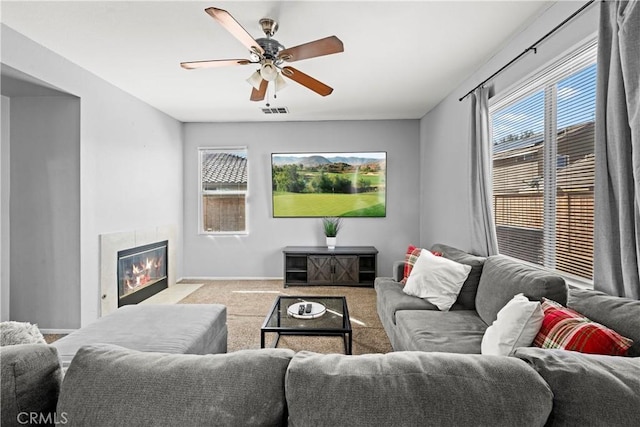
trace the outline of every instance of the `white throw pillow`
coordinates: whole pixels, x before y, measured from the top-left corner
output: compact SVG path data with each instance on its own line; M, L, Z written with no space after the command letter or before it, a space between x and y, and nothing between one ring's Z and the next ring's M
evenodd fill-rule
M517 347L530 347L542 325L544 314L540 302L531 301L521 293L514 296L497 314L497 318L489 328L485 332L481 345L481 353L489 355L510 355Z
M403 289L406 294L425 299L435 305L442 311L448 311L456 300L461 289L471 270L471 266L459 263L440 256L433 255L430 251L423 249L418 257Z

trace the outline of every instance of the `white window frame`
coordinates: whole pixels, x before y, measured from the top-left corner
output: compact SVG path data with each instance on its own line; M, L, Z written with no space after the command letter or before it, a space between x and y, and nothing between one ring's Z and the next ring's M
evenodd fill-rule
M588 40L568 51L553 61L542 67L528 77L512 85L500 95L495 96L489 100L489 115L491 119L494 113L510 104L515 103L541 90L545 90L545 120L544 131L546 144L544 150L544 188L555 188L557 167L557 160L556 103L555 84L586 66L596 62L597 44L597 36L592 36ZM552 230L547 225L545 220L543 244L543 253L544 263L542 267L553 271L566 279L569 284L584 288L593 288L593 280L591 280L555 269L555 219L556 211L555 206L556 198L553 191L544 191L544 216L548 221ZM520 261L539 268L540 265L521 260ZM572 67L563 67L569 60L573 63ZM493 122L490 120L490 134L493 135Z
M247 146L231 146L227 147L198 147L197 151L198 163L198 234L212 236L220 236L249 235L249 230L248 225L250 176L249 178L249 155ZM236 190L220 191L204 190L202 184L203 178L202 161L204 152L212 152L231 153L244 152L247 160L247 186L246 190ZM203 197L208 194L213 195L244 195L245 204L244 231L208 231L204 229L204 214Z

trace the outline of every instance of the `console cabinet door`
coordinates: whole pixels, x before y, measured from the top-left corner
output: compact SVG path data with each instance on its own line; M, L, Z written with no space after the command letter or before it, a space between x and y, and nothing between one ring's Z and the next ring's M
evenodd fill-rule
M318 284L331 284L333 280L332 256L322 255L308 255L308 279L309 283Z
M337 255L333 257L333 282L339 284L357 284L359 281L358 256L354 255Z

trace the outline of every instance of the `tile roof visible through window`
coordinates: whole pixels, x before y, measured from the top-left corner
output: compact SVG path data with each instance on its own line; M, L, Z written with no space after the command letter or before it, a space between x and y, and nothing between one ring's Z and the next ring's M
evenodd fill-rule
M218 152L216 153L205 153L203 157L202 174L202 180L203 184L247 184L247 159L237 155L229 153Z

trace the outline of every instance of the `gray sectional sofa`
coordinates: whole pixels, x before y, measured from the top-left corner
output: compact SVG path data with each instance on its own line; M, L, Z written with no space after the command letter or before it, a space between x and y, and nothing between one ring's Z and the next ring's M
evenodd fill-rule
M62 382L56 347L40 344L1 347L2 373L2 426L54 424L72 426L339 426L343 425L360 426L584 426L589 425L628 426L640 419L640 358L632 358L586 355L574 352L528 348L518 349L514 357L413 351L353 356L299 352L283 349L244 350L225 354L197 355L142 352L108 344L86 346L78 350Z
M568 287L563 278L547 270L527 265L509 257L498 255L486 258L477 256L443 244L435 244L430 249L441 253L444 257L473 266L456 302L448 312L442 312L425 300L405 294L401 283L404 261L395 262L392 277L377 277L374 285L377 295L377 308L379 316L395 351L413 350L476 354L481 353L481 342L485 331L497 317L497 313L515 294L522 293L533 299L545 297L573 309L594 321L600 323L633 340L634 344L629 350L629 356L640 356L640 301L610 296L598 291Z
M561 350L519 348L510 356L477 355L483 331L499 309L516 293L523 292L555 299L634 340L634 354L640 354L640 301L612 297L595 291L569 289L559 277L503 257L479 258L443 245L435 247L451 258L464 259L475 266L453 310L440 313L423 300L398 294L399 285L391 278L377 280L378 310L396 350L407 347L420 350L353 356L299 352L283 349L262 349L203 355L144 352L110 344L85 345L77 351L63 378L57 347L40 343L0 347L2 401L1 426L48 424L76 426L255 426L341 426L419 426L629 426L640 420L640 357L600 356Z
M448 312L440 312L437 307L425 300L405 294L401 282L404 263L400 261L394 265L393 277L378 277L375 281L378 314L395 351L412 350L479 354L484 333L496 318L498 311L518 293L523 293L531 298L545 297L566 305L568 289L563 278L544 270L528 266L509 257L498 255L487 258L476 256L443 244L436 244L430 249L441 253L445 257L472 267L468 277L464 283L457 300Z

